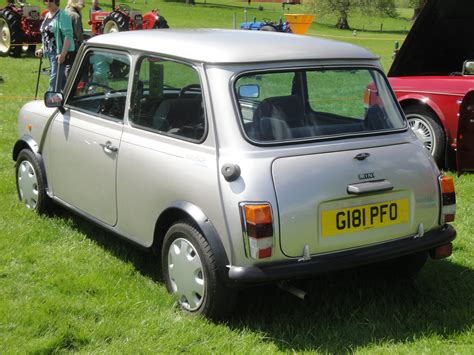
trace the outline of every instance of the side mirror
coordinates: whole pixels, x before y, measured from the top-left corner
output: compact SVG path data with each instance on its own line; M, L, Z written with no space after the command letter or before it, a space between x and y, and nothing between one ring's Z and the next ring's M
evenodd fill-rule
M239 96L242 98L258 98L260 95L260 87L257 85L243 85L239 87Z
M474 75L474 60L468 60L464 62L462 72L463 75Z
M59 108L59 109L63 114L64 112L63 103L64 97L63 99L63 94L59 92L53 92L49 91L45 93L44 98L44 102L46 107L53 108Z

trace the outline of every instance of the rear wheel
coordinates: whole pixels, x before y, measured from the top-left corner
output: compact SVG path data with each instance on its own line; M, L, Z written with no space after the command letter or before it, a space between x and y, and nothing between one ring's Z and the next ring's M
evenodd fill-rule
M233 308L235 301L236 291L227 287L220 278L212 249L200 231L186 221L180 221L171 226L165 236L162 252L162 266L163 274L168 291L175 296L182 309L192 314L201 314L212 319L218 319L230 312Z
M7 8L0 12L0 55L4 56L8 55L17 56L21 55L22 49L20 45L23 41L23 35L20 24L21 20L18 14Z
M46 193L46 180L36 155L30 149L23 149L18 156L16 164L16 181L19 200L29 209L33 210L40 214L47 212L51 205L51 201Z
M104 26L103 33L107 33L127 31L129 30L129 17L123 13L118 11L115 11L108 14L104 21Z
M439 166L443 166L444 162L445 144L445 133L436 116L427 108L420 106L409 106L404 109L410 127L417 137L429 151Z

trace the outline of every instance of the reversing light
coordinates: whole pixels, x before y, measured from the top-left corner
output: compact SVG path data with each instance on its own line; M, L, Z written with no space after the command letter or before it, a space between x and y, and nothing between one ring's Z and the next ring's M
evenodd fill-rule
M440 175L439 180L441 195L441 207L440 224L444 224L446 223L453 222L455 218L456 202L454 182L451 176Z
M260 259L267 258L272 256L273 240L273 220L271 207L269 203L247 203L240 203L244 237L248 238L248 247L250 256L255 259Z

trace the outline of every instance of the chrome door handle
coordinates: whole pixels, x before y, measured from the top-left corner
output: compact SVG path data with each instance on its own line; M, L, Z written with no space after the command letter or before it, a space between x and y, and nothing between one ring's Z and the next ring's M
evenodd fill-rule
M100 144L103 148L103 150L107 153L117 152L118 151L118 147L116 147L109 141L108 141L104 144Z

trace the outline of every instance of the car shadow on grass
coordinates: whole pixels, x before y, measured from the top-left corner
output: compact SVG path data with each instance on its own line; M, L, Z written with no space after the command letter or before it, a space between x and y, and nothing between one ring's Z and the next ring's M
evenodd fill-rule
M69 226L81 233L94 242L99 246L117 258L127 263L131 263L137 271L155 281L162 281L158 257L152 253L149 249L144 248L118 235L108 231L94 223L79 216L62 207L55 206L51 215L57 217L62 218L69 221Z
M238 312L229 322L229 326L234 329L250 329L264 334L267 341L276 344L281 351L293 351L316 350L326 353L350 352L373 344L388 343L409 343L424 336L439 336L442 340L472 328L474 316L474 270L470 269L449 261L429 261L414 280L403 280L391 278L367 267L359 269L323 275L309 280L302 280L295 283L309 293L304 302L274 286L268 286L243 291L239 298Z
M373 268L367 267L321 275L309 279L296 281L292 284L306 291L308 295L304 301L299 299L274 285L259 286L240 291L236 311L223 324L235 331L250 330L262 335L262 340L274 344L282 351L320 351L326 353L350 352L373 344L386 343L409 343L424 336L434 335L444 339L472 328L474 316L474 271L449 260L435 261L429 260L415 280L398 280L379 273ZM119 259L132 264L143 275L161 283L158 258L154 255L76 215L60 208L54 214L70 221L70 225Z

